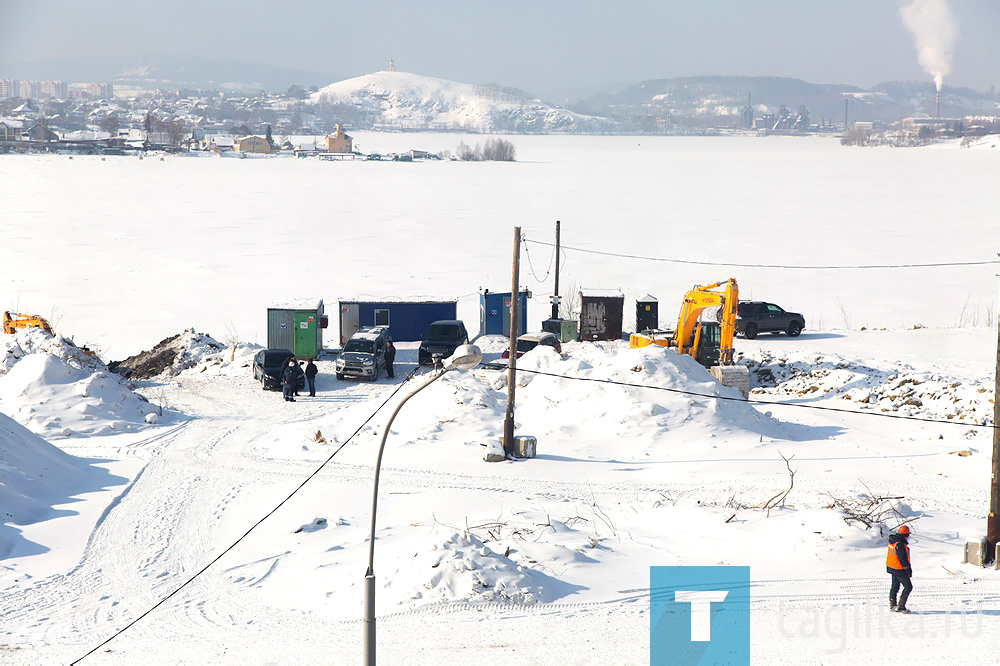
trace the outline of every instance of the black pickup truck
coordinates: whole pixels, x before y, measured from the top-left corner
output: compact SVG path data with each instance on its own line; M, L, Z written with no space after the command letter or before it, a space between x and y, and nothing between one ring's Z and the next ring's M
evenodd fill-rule
M805 327L805 321L802 314L787 311L775 304L761 301L743 301L738 304L736 324L736 333L741 334L748 339L755 339L758 333L768 332L779 333L785 333L792 337L798 336Z

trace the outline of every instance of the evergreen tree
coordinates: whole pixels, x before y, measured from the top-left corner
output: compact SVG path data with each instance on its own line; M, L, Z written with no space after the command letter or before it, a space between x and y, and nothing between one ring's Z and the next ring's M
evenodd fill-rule
M266 127L266 133L265 137L270 147L273 148L274 144L272 133L272 129L269 123Z

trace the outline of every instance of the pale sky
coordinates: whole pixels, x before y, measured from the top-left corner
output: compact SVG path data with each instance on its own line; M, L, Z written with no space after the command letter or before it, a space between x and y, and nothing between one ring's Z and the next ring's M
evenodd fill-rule
M900 0L663 0L596 2L589 0L421 1L245 0L50 0L0 0L3 28L0 40L0 62L28 62L92 55L182 55L260 63L331 73L332 81L384 69L391 56L401 70L472 83L497 82L538 93L646 79L707 74L789 76L815 83L842 83L867 87L886 80L930 80L918 64L915 43L899 17ZM951 0L950 5L961 27L946 85L986 89L1000 82L1000 0Z

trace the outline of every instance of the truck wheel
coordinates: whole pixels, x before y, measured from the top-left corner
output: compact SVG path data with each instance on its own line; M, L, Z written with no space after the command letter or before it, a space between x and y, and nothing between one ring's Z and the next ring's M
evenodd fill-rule
M343 380L344 378L344 374L340 373L336 373L336 376L337 380Z
M746 325L744 332L744 337L747 339L756 339L758 332L758 328L756 324L752 323Z
M793 337L798 337L802 330L802 326L797 322L792 321L789 325L786 332L788 336Z

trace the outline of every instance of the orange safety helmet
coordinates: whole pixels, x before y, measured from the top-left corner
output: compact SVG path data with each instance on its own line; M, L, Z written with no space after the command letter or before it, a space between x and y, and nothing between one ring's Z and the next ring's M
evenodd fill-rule
M897 533L907 535L911 533L911 531L907 524L903 524L905 525L902 525L898 528Z

